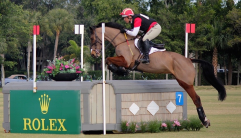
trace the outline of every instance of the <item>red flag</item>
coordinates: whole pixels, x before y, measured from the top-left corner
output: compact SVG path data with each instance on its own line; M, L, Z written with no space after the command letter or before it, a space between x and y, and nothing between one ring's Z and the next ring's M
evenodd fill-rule
M33 28L33 35L39 35L40 29L39 25L34 25Z
M186 33L195 33L195 24L192 24L186 23Z
M191 33L195 33L195 24L191 24Z

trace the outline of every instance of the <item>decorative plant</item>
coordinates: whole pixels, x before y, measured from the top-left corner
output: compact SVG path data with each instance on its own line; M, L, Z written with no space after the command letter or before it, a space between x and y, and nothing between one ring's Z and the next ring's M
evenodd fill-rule
M175 120L173 124L174 130L174 131L178 130L177 131L181 130L181 125L179 121L177 120Z
M141 127L141 132L144 133L146 132L147 127L147 123L142 121L141 120L140 129Z
M160 131L159 129L160 125L159 121L155 120L157 121L150 121L148 125L148 128L151 133L156 133Z
M168 121L165 122L167 126L167 130L170 131L172 130L173 126L172 127L172 122L168 120Z
M127 133L129 129L129 122L125 121L122 121L121 124L121 128L122 132Z
M194 131L199 131L202 127L203 129L203 126L200 120L196 117L193 117L189 118L189 119L191 123L190 124L190 128Z
M135 133L139 127L137 124L138 123L132 122L131 122L129 127L129 131L132 133Z
M162 123L161 126L160 130L162 131L166 131L167 129L167 124L166 123Z
M47 68L44 69L44 72L48 74L50 74L54 76L58 74L59 73L79 73L81 76L84 72L83 69L80 68L79 64L75 63L75 59L71 59L67 61L66 61L62 58L58 58L57 60L57 57L55 61L53 61L47 60L48 64Z
M180 120L182 128L188 130L189 132L190 128L190 124L191 124L190 120L186 119L185 119L181 121Z

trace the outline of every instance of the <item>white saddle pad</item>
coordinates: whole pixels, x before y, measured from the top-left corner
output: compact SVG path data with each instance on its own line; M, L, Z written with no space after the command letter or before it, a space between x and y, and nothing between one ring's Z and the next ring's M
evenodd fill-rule
M151 48L151 49L149 53L149 55L155 52L166 51L166 49L159 49L152 47ZM137 37L134 42L136 47L139 49L140 53L142 53L138 47L137 44L139 39Z

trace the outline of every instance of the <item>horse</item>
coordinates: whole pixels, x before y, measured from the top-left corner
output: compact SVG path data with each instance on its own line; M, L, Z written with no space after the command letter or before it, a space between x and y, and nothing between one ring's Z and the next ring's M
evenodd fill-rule
M180 86L186 91L191 98L196 107L199 118L203 125L207 128L210 126L210 120L206 117L199 95L195 92L194 87L195 70L192 63L197 63L201 64L202 72L205 78L218 92L220 101L225 100L226 96L226 90L223 84L215 77L214 73L214 69L213 65L206 61L197 59L193 59L187 58L180 54L174 52L168 51L156 52L149 55L150 60L150 64L145 64L141 63L137 64L136 63L140 58L141 53L139 49L135 47L134 42L135 37L124 34L120 31L124 27L121 25L113 22L105 23L105 28L104 39L108 41L115 47L116 57L107 57L106 62L108 69L115 73L124 73L128 70L134 69L139 71L151 73L166 74L172 74L175 78ZM91 44L90 46L91 50L91 55L94 57L98 57L101 55L102 47L102 33L101 22L98 25L90 27L91 36L90 34Z

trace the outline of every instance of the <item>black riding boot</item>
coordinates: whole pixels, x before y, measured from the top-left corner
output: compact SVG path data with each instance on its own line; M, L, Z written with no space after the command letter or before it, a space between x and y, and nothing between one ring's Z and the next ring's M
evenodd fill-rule
M143 44L142 49L143 47L143 55L144 55L142 59L140 61L145 64L149 64L150 60L149 61L149 56L150 46L148 38L147 40L142 43Z

